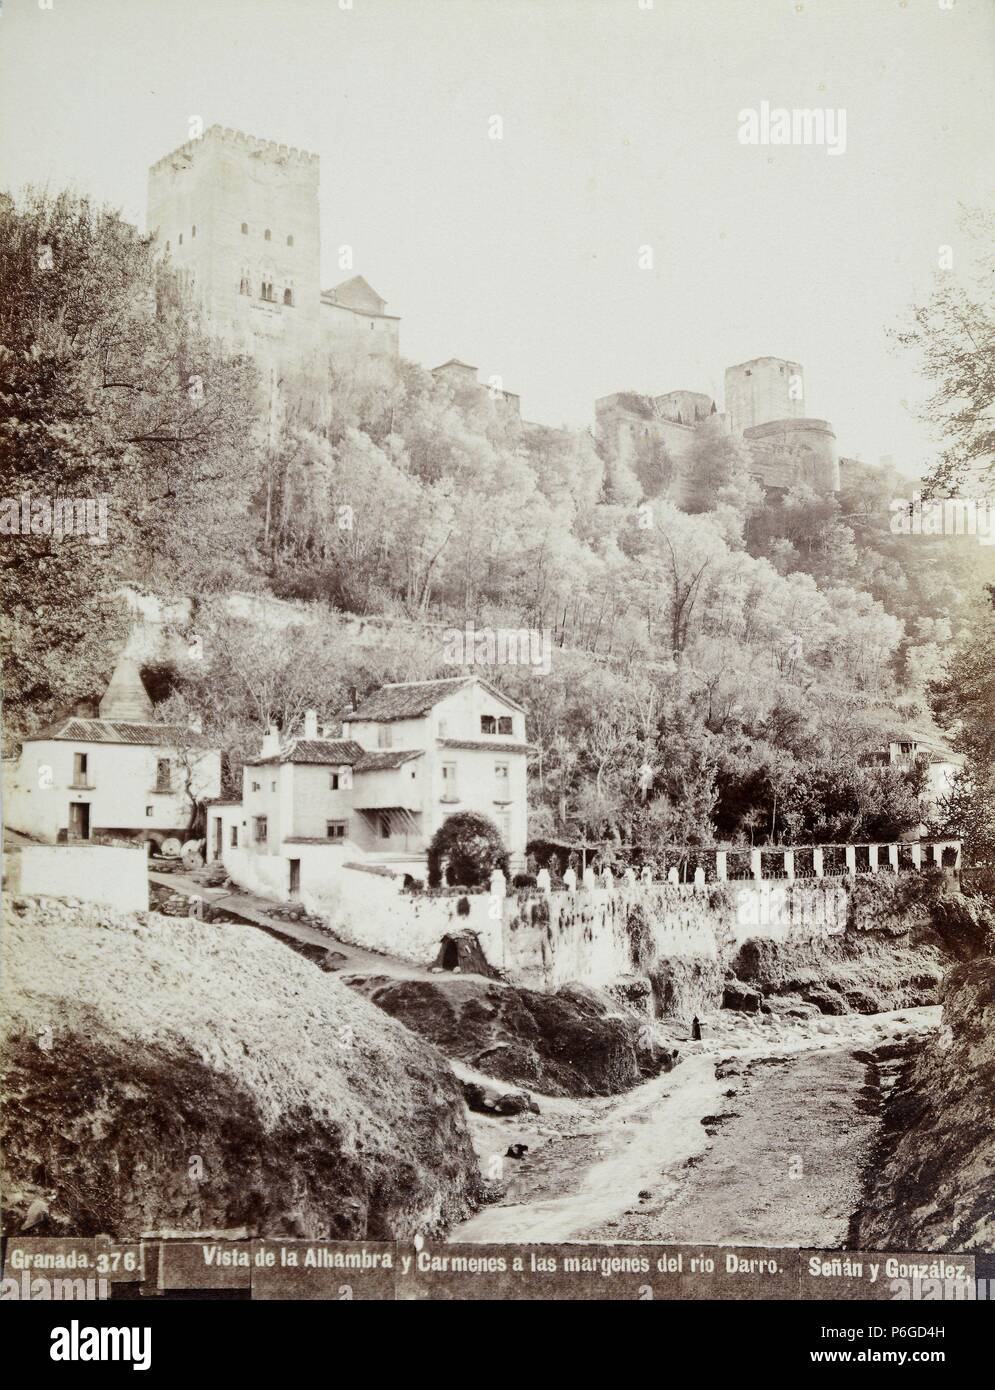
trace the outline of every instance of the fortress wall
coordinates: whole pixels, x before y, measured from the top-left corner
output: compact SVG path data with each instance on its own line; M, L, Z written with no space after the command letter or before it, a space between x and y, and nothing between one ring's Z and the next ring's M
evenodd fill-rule
M714 409L714 403L711 397L704 393L682 390L676 390L654 398L654 406L658 415L676 423L693 425L699 421L709 418Z
M799 364L775 359L760 359L727 371L727 413L716 417L732 432L741 434L751 447L754 461L753 474L764 487L785 490L803 483L821 494L840 491L840 467L835 435L828 421L802 416L803 401L790 399L792 377L802 372ZM678 391L654 398L623 392L596 401L596 433L611 457L631 466L640 446L650 441L662 444L677 465L686 457L696 437L696 426L665 417L710 410L710 398L701 393ZM694 479L681 475L679 469L674 481L674 500L682 507L695 498Z

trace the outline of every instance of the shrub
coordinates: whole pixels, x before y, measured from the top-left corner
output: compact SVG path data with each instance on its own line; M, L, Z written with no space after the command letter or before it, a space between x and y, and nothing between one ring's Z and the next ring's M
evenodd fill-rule
M550 911L548 901L544 896L532 901L531 916L532 925L548 924L550 920Z
M535 873L525 872L521 872L514 875L512 879L512 885L516 888L528 888L536 886L537 879Z
M547 867L551 873L560 872L569 852L569 847L557 841L533 837L526 846L528 872L536 872L538 868Z
M507 873L507 853L496 826L484 816L471 812L457 812L446 819L434 835L428 851L428 881L431 888L441 886L443 860L447 860L446 879L450 885L477 886L484 884L495 867Z
M630 906L626 919L626 929L629 937L631 962L634 970L641 971L653 960L654 948L652 931L643 907L637 903Z

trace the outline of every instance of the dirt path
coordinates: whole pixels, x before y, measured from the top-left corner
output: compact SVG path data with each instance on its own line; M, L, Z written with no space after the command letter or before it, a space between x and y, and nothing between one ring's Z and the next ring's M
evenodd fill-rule
M182 894L200 897L207 903L240 918L245 922L301 944L333 950L343 957L339 967L343 973L388 976L399 979L434 978L427 968L342 942L330 932L272 915L273 908L286 905L270 901L248 891L209 887L194 877L176 871L167 873L150 870L148 880Z
M766 1044L755 1029L722 1020L731 1031L719 1041L690 1046L676 1069L615 1100L578 1104L573 1125L564 1125L561 1105L558 1134L547 1135L541 1148L521 1161L504 1160L507 1190L501 1203L485 1207L451 1234L452 1241L648 1240L839 1247L845 1242L849 1218L859 1199L860 1174L877 1126L875 1108L866 1092L867 1068L852 1052L936 1028L939 1009L911 1009L889 1014L835 1018L783 1028Z

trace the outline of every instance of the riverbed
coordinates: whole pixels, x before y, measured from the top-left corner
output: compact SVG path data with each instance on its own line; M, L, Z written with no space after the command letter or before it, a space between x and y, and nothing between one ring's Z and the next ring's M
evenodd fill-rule
M619 1097L580 1102L536 1096L541 1116L502 1121L481 1117L473 1126L483 1171L501 1191L501 1197L455 1229L449 1239L464 1242L606 1240L713 1243L841 1248L846 1244L849 1225L860 1198L861 1175L878 1131L881 1077L857 1053L932 1032L940 1025L938 1006L875 1014L788 1021L723 1012L705 1020L704 1041L682 1043L677 1067ZM517 1143L529 1145L522 1159L507 1157L505 1149Z

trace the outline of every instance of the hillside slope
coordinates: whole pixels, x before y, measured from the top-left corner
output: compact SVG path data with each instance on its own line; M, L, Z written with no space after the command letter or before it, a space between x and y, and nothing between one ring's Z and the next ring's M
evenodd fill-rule
M959 963L990 950L995 917L980 901L960 894L937 873L897 876L886 874L857 880L850 898L845 931L820 938L791 937L784 941L751 937L740 946L731 962L726 999L747 996L778 1009L814 1005L822 1014L874 1013L938 1003L945 974Z
M953 970L945 983L943 1027L908 1069L885 1112L886 1135L866 1175L867 1192L859 1219L857 1249L987 1251L995 1247L995 1113L991 1104L995 1086L995 958L987 955Z
M270 1236L377 1238L443 1231L474 1208L480 1182L458 1083L437 1050L284 946L251 928L142 914L133 916L43 899L5 899L2 1144L6 1231L18 1232L33 1202L32 1234L107 1233L122 1238L166 1228L192 1230L241 1227Z

